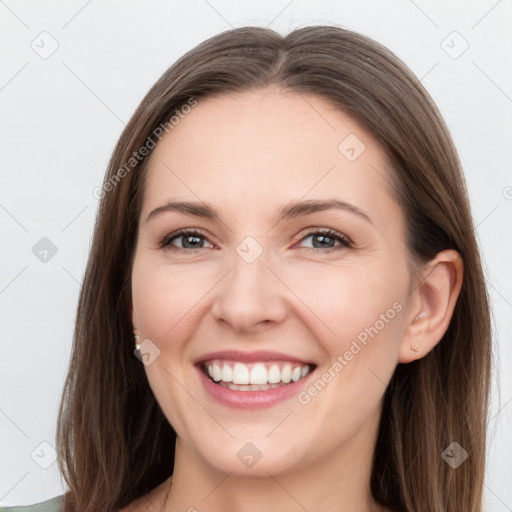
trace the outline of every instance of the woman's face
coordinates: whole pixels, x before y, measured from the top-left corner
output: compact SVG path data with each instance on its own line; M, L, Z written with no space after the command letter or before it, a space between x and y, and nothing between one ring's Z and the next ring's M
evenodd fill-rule
M384 391L398 362L411 283L403 214L388 192L389 176L381 149L362 127L319 97L271 88L202 100L156 145L149 163L132 277L133 324L140 338L147 377L160 406L177 433L179 447L207 467L236 474L267 475L303 468L340 455L356 468L372 454Z

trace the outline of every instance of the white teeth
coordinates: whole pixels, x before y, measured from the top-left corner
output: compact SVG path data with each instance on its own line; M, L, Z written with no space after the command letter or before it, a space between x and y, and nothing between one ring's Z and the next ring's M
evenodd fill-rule
M250 369L245 363L226 363L216 361L207 365L207 372L214 381L231 389L249 391L255 391L264 390L297 381L306 376L310 371L309 365L301 365L286 363L281 370L278 364L273 364L269 367L263 363L255 363Z
M228 383L233 381L233 372L232 368L228 365L224 364L222 371L222 381Z
M236 363L233 368L233 378L232 382L237 385L244 384L249 384L249 371L248 367L244 364L240 363Z
M216 381L220 381L222 378L222 373L220 368L217 364L213 364L213 379Z
M282 382L287 383L291 382L292 374L292 370L291 365L287 364L288 365L285 365L281 372L281 378Z
M237 385L230 383L224 383L222 381L218 384L229 389L240 391L262 391L275 388L275 387L279 387L283 384L273 384L255 385L251 384L247 385Z
M281 373L278 366L277 365L273 365L269 368L268 373L268 383L273 384L281 382Z
M267 371L264 366L260 364L256 364L250 371L249 384L267 384Z

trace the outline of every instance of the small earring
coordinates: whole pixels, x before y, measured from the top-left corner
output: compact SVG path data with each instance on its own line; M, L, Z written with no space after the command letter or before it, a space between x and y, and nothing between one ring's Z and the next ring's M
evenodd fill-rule
M411 350L413 350L415 352L419 352L420 346L419 344L415 344L411 345Z
M135 350L139 351L140 349L140 344L138 343L139 337L138 335L134 333L134 340L135 346Z

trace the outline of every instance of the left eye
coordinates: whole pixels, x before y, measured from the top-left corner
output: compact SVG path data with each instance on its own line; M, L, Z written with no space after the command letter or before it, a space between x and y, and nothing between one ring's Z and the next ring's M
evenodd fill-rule
M319 231L311 232L303 237L301 240L302 241L312 237L313 243L313 247L309 247L308 249L334 249L337 247L350 247L351 244L347 237L341 234L331 230L321 230ZM335 242L339 242L337 246Z

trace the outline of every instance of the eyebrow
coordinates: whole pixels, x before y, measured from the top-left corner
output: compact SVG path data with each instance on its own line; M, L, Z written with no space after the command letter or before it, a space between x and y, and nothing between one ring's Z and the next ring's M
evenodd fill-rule
M338 200L309 200L291 203L279 209L278 221L295 218L331 209L340 209L356 215L364 219L372 224L370 217L362 210L354 205ZM166 212L177 212L185 215L189 215L214 220L221 220L219 212L212 205L202 202L170 201L165 204L151 211L147 217L146 222Z

